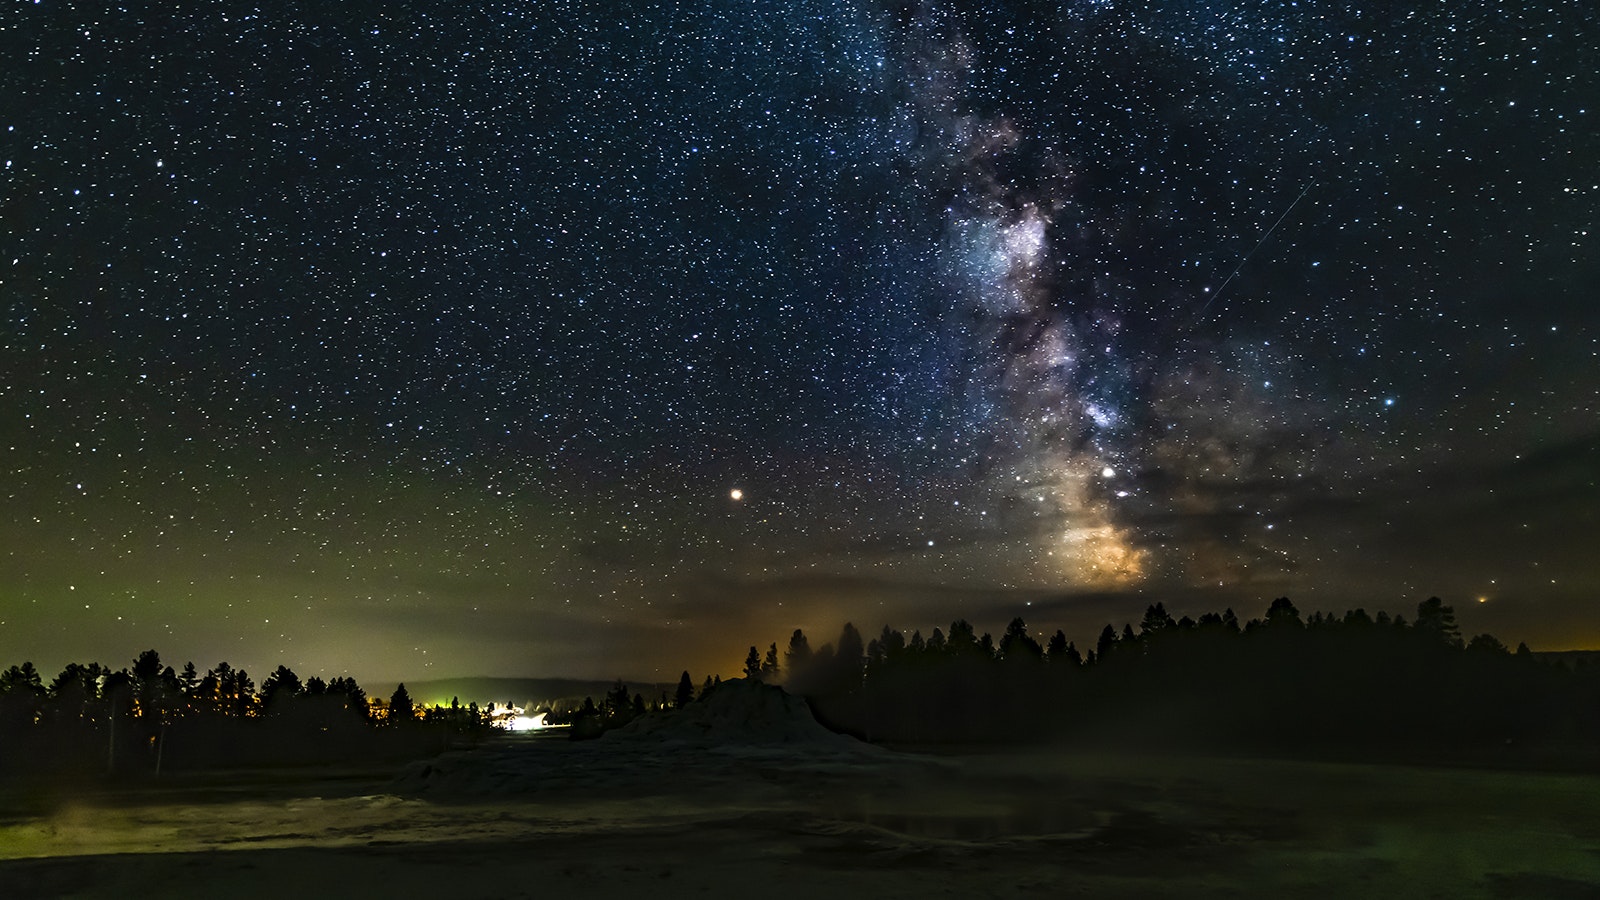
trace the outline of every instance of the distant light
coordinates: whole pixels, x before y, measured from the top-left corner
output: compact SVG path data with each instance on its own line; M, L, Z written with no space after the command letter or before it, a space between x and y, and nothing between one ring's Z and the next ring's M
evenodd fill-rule
M1116 471L1111 467L1107 466L1102 469L1101 472L1102 477L1107 479L1115 477Z
M546 728L545 719L547 713L540 713L533 716L515 716L508 720L507 729L514 732L525 732L538 730Z
M1484 596L1477 597L1479 603L1486 603L1488 598Z
M745 495L741 489L735 488L730 491L729 497L734 501L741 501Z

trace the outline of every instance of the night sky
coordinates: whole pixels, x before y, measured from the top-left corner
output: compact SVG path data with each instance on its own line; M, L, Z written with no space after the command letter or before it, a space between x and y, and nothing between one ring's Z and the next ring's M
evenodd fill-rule
M428 3L34 2L0 10L0 665L32 659L49 675L70 659L122 665L149 646L171 661L379 680L479 674L661 678L737 670L746 651L804 627L818 645L846 622L928 631L960 615L997 634L1013 615L1084 644L1160 599L1178 616L1232 607L1248 619L1285 594L1302 610L1411 612L1429 594L1454 605L1464 630L1546 650L1600 646L1600 14L1588 2L1371 4L1245 0L873 3L868 0Z

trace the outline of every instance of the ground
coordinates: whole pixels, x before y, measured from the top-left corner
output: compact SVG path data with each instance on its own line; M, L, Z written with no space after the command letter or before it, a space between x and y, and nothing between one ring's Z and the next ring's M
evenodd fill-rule
M535 897L742 896L764 898L835 896L1330 897L1600 897L1600 776L1043 750L932 754L804 744L728 748L606 738L593 743L525 739L418 764L403 773L279 771L174 778L163 784L74 792L12 791L0 816L0 891L8 897Z

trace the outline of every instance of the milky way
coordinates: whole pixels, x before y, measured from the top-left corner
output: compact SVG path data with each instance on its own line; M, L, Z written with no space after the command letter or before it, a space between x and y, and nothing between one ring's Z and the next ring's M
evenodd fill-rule
M1161 598L1181 613L1234 605L1246 616L1286 593L1305 609L1392 608L1446 594L1472 627L1550 647L1594 641L1597 365L1597 16L1577 3L1518 13L1475 1L1395 13L1316 3L661 3L628 12L586 1L451 8L404 3L94 9L45 0L0 14L1 471L0 647L52 667L69 658L114 661L150 645L179 658L402 677L416 671L612 674L737 666L744 646L843 623L928 629L961 614L996 629L1014 614L1081 639Z

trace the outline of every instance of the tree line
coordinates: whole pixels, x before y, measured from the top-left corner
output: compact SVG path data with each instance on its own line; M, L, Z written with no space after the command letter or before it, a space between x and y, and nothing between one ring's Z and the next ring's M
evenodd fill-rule
M202 674L191 661L178 670L163 664L158 651L147 649L122 669L72 662L46 684L31 661L0 670L0 776L52 772L134 774L253 765L406 758L475 739L488 729L491 710L480 710L476 704L418 707L402 683L386 702L370 698L353 677L302 678L282 664L267 675L258 688L249 673L222 662Z
M1150 604L1139 624L1106 625L1093 646L1081 650L1060 631L1040 640L1016 617L997 640L961 619L926 636L884 628L870 641L848 623L835 641L814 649L804 631L794 630L780 665L777 644L748 650L745 677L778 682L805 698L824 725L871 740L903 743L1065 740L1085 744L1323 754L1441 754L1482 759L1487 755L1588 754L1600 740L1600 669L1541 661L1523 644L1513 651L1489 634L1463 639L1452 608L1435 596L1418 604L1413 618L1354 609L1341 615L1319 612L1305 618L1288 598L1274 599L1263 617L1241 622L1232 610L1175 619L1161 603Z
M1262 617L1243 622L1231 610L1175 619L1158 601L1137 624L1105 625L1093 646L1081 650L1060 631L1036 637L1018 616L997 639L960 619L925 636L884 627L870 640L848 622L835 641L816 647L796 628L781 653L776 642L748 648L742 674L801 694L824 725L870 740L897 744L1065 741L1088 745L1284 753L1454 756L1465 761L1562 762L1591 757L1600 740L1600 666L1565 665L1541 659L1522 644L1513 651L1489 634L1463 639L1452 608L1435 597L1418 604L1413 619L1361 610L1305 616L1286 598L1274 599ZM492 706L418 706L401 684L386 702L372 698L350 677L304 679L280 665L256 685L249 674L222 663L201 674L191 662L176 671L149 649L124 669L70 663L47 684L29 662L0 671L0 776L43 772L143 774L217 767L409 758L477 740L491 730ZM546 722L571 724L573 738L593 737L650 712L684 707L716 688L721 677L708 675L698 689L686 670L673 693L649 701L619 680L601 700L548 708Z
M545 724L570 726L569 739L582 741L597 738L606 732L623 726L645 714L680 709L702 697L722 683L720 675L707 675L697 692L689 671L684 670L671 696L664 690L656 700L646 700L640 692L631 694L624 680L618 679L598 704L589 696L579 704L556 703L546 709Z

